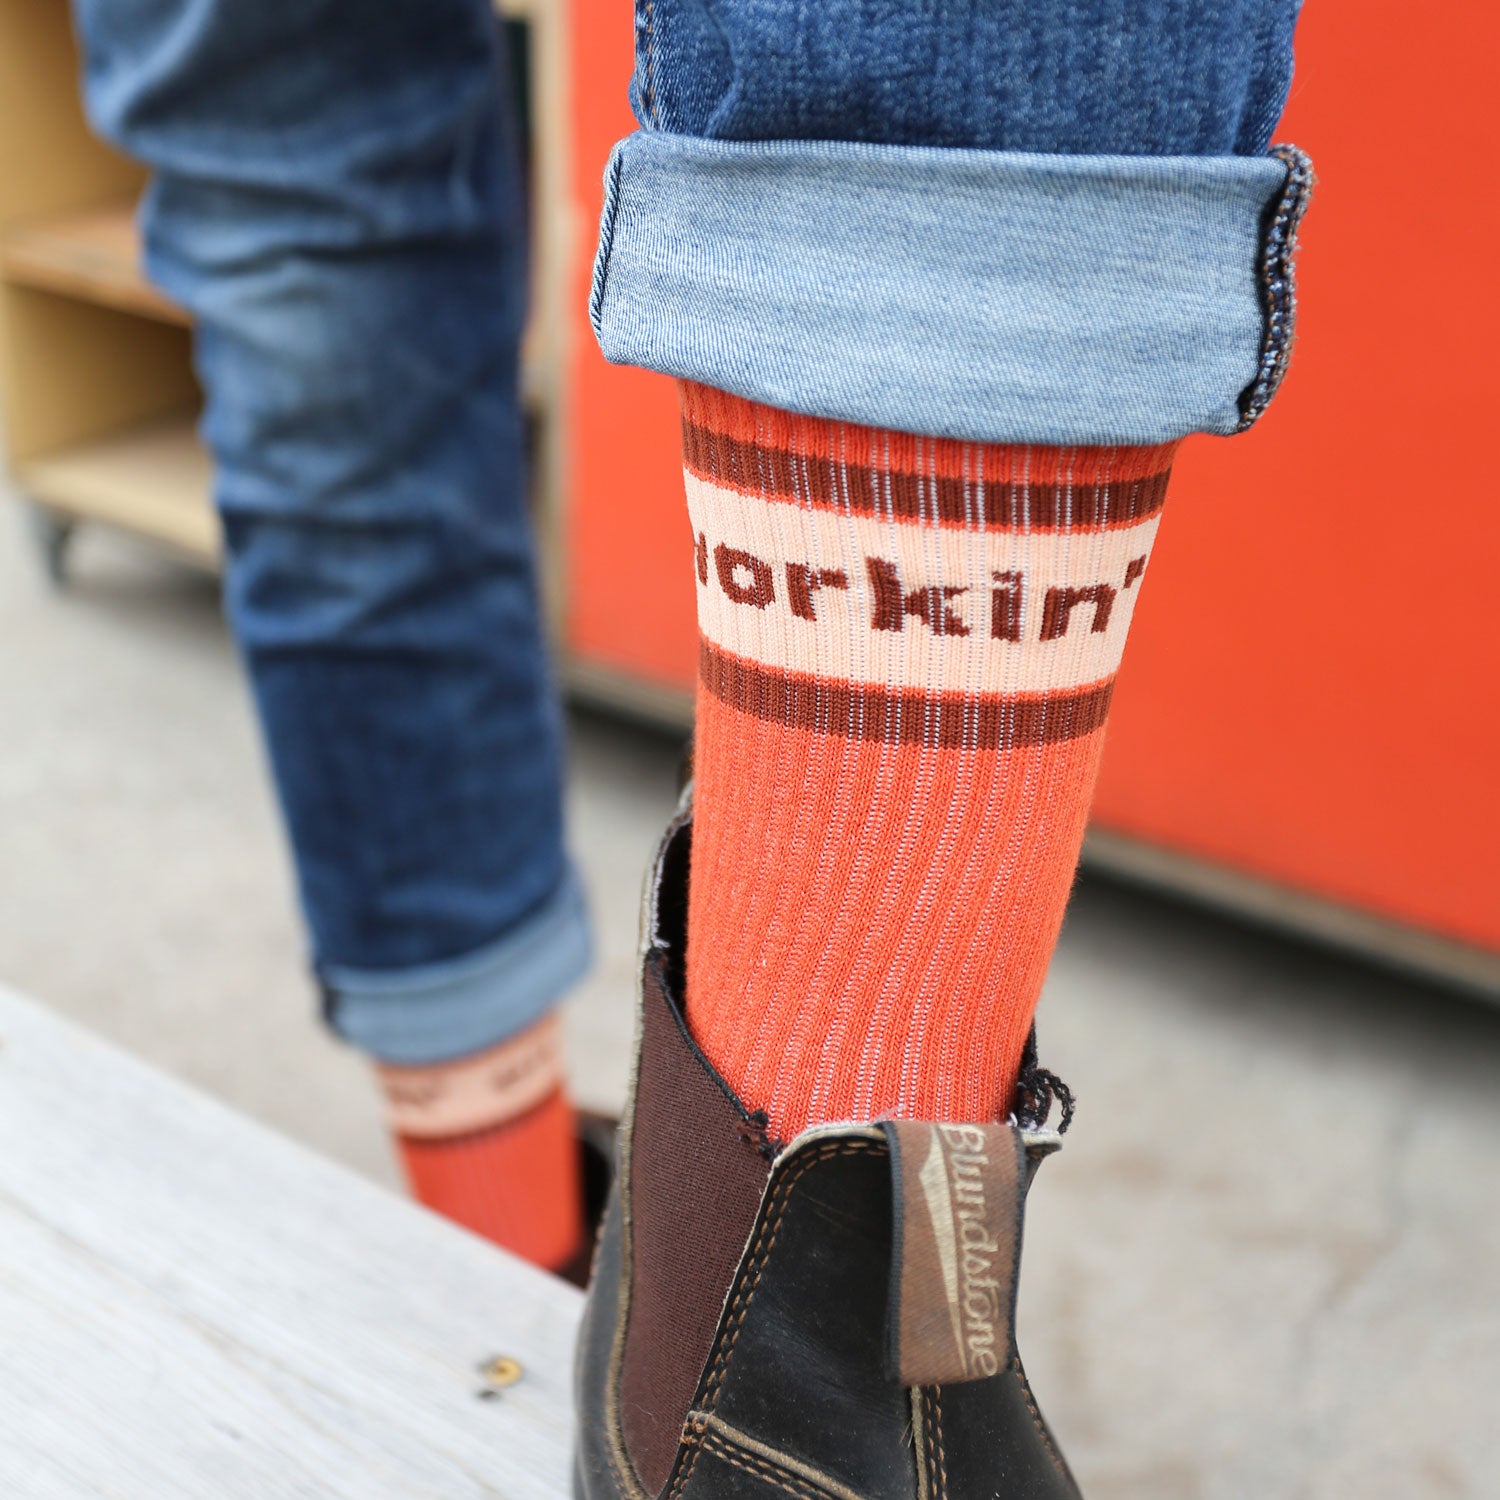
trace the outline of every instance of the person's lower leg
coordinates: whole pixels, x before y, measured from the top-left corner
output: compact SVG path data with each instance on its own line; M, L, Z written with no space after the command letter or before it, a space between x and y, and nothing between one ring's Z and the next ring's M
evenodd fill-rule
M645 18L633 102L646 130L768 145L767 160L738 189L762 208L719 217L710 191L682 232L722 239L720 253L695 259L671 233L650 244L649 273L623 290L629 260L606 236L594 311L607 353L704 382L682 386L702 643L686 997L689 1025L711 1059L781 1137L820 1120L898 1113L959 1120L1003 1116L1071 883L1099 760L1111 687L1150 550L1173 448L1128 446L1132 431L1166 439L1205 427L1202 411L1139 421L1138 395L1175 390L1189 350L1237 343L1228 322L1174 336L1153 324L1152 296L1172 309L1242 307L1248 282L1178 285L1127 249L1126 204L1139 161L1224 160L1263 154L1289 83L1296 0L1225 0L1183 16L1146 2L1054 14L1017 4L944 6L880 20L828 12L790 33L762 8L724 0L711 33ZM885 146L946 147L975 174L1052 161L1051 188L1027 206L991 211L979 178L921 159L936 196L908 202L881 172ZM1227 252L1219 217L1181 251L1213 272ZM638 180L617 166L610 186L624 201L677 170L664 153ZM824 418L873 405L891 412L893 431ZM818 192L845 239L826 242L807 222ZM1161 205L1141 244L1154 246L1187 199ZM980 430L999 440L1056 434L1043 442L964 442L924 435ZM942 406L938 386L969 396L991 378L991 399ZM714 374L771 404L754 404L710 390ZM1095 247L1086 227L1104 215L1118 234ZM982 225L1007 233L1031 225L1001 252ZM1089 330L1108 312L1115 330L1091 344ZM708 180L718 159L682 152ZM1180 168L1200 192L1213 174Z
M540 1266L560 1270L577 1256L584 1233L580 1162L573 1110L564 1091L562 1041L559 1020L554 1012L520 1034L470 1058L426 1067L383 1065L378 1069L390 1125L413 1196L428 1206Z
M1113 680L1152 547L1175 446L1062 449L943 441L791 415L692 385L682 386L686 480L695 544L701 642L686 989L689 1025L711 1060L782 1138L818 1121L896 1114L954 1121L1006 1115L1021 1053L1070 889L1100 755Z
M525 1038L583 969L588 950L580 899L563 850L561 720L544 652L529 528L517 355L525 298L524 197L494 17L484 0L394 0L374 13L342 0L307 11L208 4L188 27L176 13L77 0L92 115L98 127L157 173L144 212L149 273L193 313L225 543L226 605L247 664L296 861L314 956L333 1028L378 1061L459 1088L480 1058L506 1069L536 1052ZM553 1057L551 1092L520 1107L515 1088L492 1091L455 1135L398 1125L399 1144L419 1196L492 1238L552 1260L578 1228L577 1177L570 1114L557 1091Z

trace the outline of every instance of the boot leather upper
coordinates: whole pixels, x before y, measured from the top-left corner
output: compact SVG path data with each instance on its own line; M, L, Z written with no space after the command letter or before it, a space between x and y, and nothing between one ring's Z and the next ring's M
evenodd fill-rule
M620 1145L620 1173L604 1220L579 1344L577 1489L580 1500L769 1500L773 1490L811 1500L1076 1500L1077 1490L1029 1390L1014 1342L1014 1295L1024 1191L1037 1162L1057 1138L1000 1126L959 1128L920 1124L823 1126L779 1147L710 1065L687 1030L679 1002L691 816L683 811L670 827L647 887L636 1073Z

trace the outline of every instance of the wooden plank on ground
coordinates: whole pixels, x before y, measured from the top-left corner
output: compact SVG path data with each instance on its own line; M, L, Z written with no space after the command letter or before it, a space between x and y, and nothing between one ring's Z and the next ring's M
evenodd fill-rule
M427 1213L137 1062L27 1001L0 989L0 1494L47 1500L107 1495L112 1500L292 1500L454 1500L474 1496L558 1500L568 1492L571 1357L579 1294ZM488 1397L480 1366L500 1354L520 1361L520 1381Z

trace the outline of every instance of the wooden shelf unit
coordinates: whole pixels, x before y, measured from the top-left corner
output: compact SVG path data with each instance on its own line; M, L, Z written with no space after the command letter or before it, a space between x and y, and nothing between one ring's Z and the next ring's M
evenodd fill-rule
M144 276L132 203L126 202L65 214L43 222L14 224L0 234L0 278L12 285L41 289L185 327L191 322L187 313L155 288Z
M216 567L221 552L211 503L211 465L194 432L202 398L192 371L190 315L151 285L142 269L135 208L147 174L90 133L77 92L79 61L65 0L0 0L0 420L11 478L20 495L70 521L96 521L138 533L199 564ZM561 506L566 485L569 256L577 237L569 183L563 14L558 6L534 0L498 0L497 9L512 32L524 27L533 235L532 307L522 351L522 390L531 432L531 479L549 612L555 621L561 612Z
M220 549L219 527L210 504L211 464L189 417L177 417L140 425L15 466L15 481L27 496L68 516L85 518L131 530L167 547L188 560L216 567Z

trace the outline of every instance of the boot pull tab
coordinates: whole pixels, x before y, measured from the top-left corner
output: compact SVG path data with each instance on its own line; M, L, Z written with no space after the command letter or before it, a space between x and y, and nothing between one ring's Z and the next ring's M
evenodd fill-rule
M1021 1134L1009 1124L942 1124L897 1120L882 1124L889 1141L893 1178L893 1248L890 1318L890 1360L902 1385L921 1386L987 1378L1005 1370L1014 1345L1014 1318L1027 1164Z

